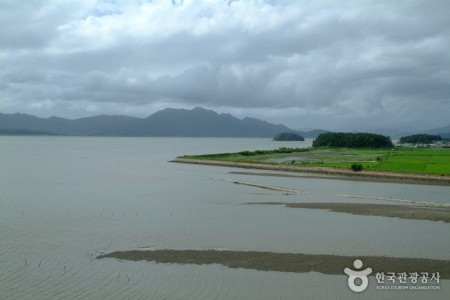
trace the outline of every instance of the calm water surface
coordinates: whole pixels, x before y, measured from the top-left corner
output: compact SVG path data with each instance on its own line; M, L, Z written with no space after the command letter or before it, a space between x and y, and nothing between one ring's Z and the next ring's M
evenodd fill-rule
M347 288L345 276L332 276L315 273L299 274L232 269L217 265L209 266L178 265L94 259L98 254L116 250L148 248L257 250L261 251L356 255L379 255L450 259L450 225L439 222L356 216L317 210L290 209L280 206L249 206L242 203L272 201L287 202L328 202L337 201L386 203L379 200L349 199L341 195L395 198L421 201L450 202L450 187L334 180L315 178L291 178L232 174L239 169L169 163L177 155L277 148L281 146L307 147L312 141L279 143L264 139L40 137L0 137L0 299L301 299L351 298L356 296ZM405 299L449 299L450 281L442 280L440 291L402 292L376 291L374 281L367 291L357 296L363 299L390 298ZM284 187L301 191L296 195L233 184L225 180L236 180Z

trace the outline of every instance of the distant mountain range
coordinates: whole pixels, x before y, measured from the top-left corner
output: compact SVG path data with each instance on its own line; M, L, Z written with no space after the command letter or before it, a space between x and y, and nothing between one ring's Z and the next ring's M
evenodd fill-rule
M170 108L159 111L144 119L119 115L102 115L72 120L58 117L42 118L25 114L0 114L0 134L37 135L60 135L83 136L151 136L160 137L164 136L171 137L272 137L281 132L294 132L306 137L314 137L325 131L315 130L308 132L300 132L289 128L283 125L277 125L264 121L252 118L239 119L229 114L219 114L211 110L198 107L191 110Z
M426 133L432 134L439 135L443 138L450 139L450 125L447 126L433 129L427 131Z

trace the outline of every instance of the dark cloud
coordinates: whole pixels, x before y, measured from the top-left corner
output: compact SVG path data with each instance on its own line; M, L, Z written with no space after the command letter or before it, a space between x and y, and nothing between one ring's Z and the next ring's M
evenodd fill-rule
M369 129L387 126L420 128L447 125L450 108L450 20L447 15L450 5L447 1L178 1L66 1L48 1L2 1L0 5L0 60L0 110L4 112L20 111L45 116L56 115L76 117L101 113L147 115L161 108L171 106L193 107L199 105L225 112L262 118L296 127L349 128Z

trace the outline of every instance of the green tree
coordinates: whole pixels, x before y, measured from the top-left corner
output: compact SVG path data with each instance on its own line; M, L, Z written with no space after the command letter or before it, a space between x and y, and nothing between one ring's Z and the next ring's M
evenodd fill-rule
M335 147L358 148L388 148L393 147L390 137L385 136L377 134L369 133L348 133L336 132L338 133L327 132L319 135L313 142L313 147Z
M420 134L414 134L416 135L405 136L400 138L399 142L403 144L403 143L420 144L429 144L437 141L441 141L442 137L438 135Z

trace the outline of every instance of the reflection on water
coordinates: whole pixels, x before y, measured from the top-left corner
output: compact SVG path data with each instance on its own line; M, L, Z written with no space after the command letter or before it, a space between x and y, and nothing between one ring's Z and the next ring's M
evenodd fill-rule
M378 217L353 216L323 211L242 205L248 202L385 202L377 200L348 199L337 196L344 194L440 202L450 202L450 187L342 181L311 178L272 177L232 174L237 169L167 163L177 155L276 148L282 146L297 147L310 144L310 141L281 144L265 139L201 139L34 137L0 137L0 293L4 299L122 299L126 298L139 299L250 299L347 298L353 295L346 285L346 276L329 276L315 273L297 274L230 269L220 266L184 266L92 259L98 254L109 251L141 248L206 249L222 249L355 255L382 255L450 259L450 225L438 222L406 220ZM279 186L302 191L296 195L285 195L281 192L240 185L217 179L247 181L265 185ZM428 294L413 292L390 294L369 288L362 296L367 298L384 297L421 298ZM449 286L448 281L441 281L441 292L434 292L433 297L445 299Z

